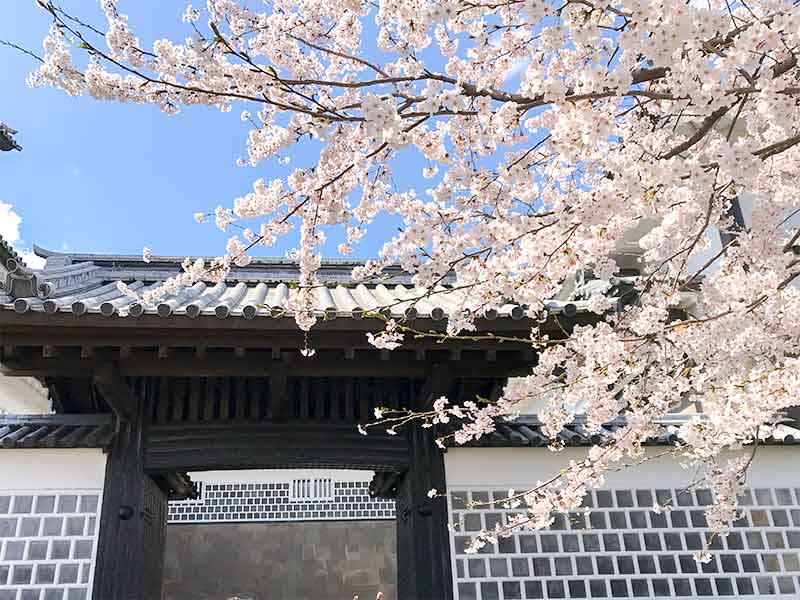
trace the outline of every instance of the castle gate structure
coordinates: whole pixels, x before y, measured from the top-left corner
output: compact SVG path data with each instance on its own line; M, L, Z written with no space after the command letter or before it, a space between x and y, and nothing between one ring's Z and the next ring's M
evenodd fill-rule
M66 583L68 598L157 598L160 594L167 500L191 497L195 490L186 472L233 469L318 468L373 470L372 494L396 499L398 596L405 600L451 598L453 582L446 502L428 499L429 489L446 490L442 452L433 444L433 431L410 426L393 435L377 430L364 437L355 426L373 420L375 407L426 409L438 397L495 397L506 377L525 372L534 358L526 344L440 343L434 339L412 339L401 349L390 352L371 347L364 333L382 329L375 312L408 322L421 331L442 331L452 306L447 294L415 301L416 291L398 270L389 284L348 285L353 262L326 263L319 274L327 286L316 290L320 321L305 339L285 305L296 287L297 268L289 261L255 261L248 267L235 269L224 283L200 282L149 307L119 292L118 280L141 292L180 272L179 258L155 258L149 263L131 256L63 254L36 249L47 261L43 271L28 270L5 244L0 262L7 266L0 304L0 347L5 375L34 377L48 384L54 415L1 417L0 434L6 464L51 462L59 471L42 489L78 490L59 494L52 515L68 514L83 545L76 563L77 576ZM480 324L484 331L524 336L528 324L521 307L509 305ZM36 491L40 482L17 473L25 492L9 496L22 509L54 494ZM38 589L35 564L13 564L6 584ZM65 481L85 460L88 481L77 488ZM2 524L19 532L20 518L11 517ZM564 301L554 311L575 313L575 306ZM313 357L300 353L309 343ZM65 456L73 463L58 469Z
M442 293L423 298L398 269L389 281L349 285L352 262L326 262L319 273L325 285L315 291L319 321L306 340L289 311L298 276L294 264L278 260L256 260L221 283L199 282L149 307L118 291L118 280L141 292L179 272L180 259L57 253L36 249L47 261L44 270L32 271L0 239L0 362L4 375L35 378L47 386L53 414L0 416L0 600L152 599L161 597L166 522L187 510L167 501L193 499L198 489L187 473L258 469L343 469L375 472L369 487L371 496L395 500L397 596L400 600L514 600L548 598L683 598L730 597L793 598L800 596L800 471L795 467L800 431L790 422L763 431L741 504L742 514L727 537L711 537L703 510L714 500L711 491L691 485L692 477L669 452L685 419L702 418L700 402L691 402L664 424L664 434L649 441L652 458L640 469L611 474L604 489L589 493L581 510L557 515L548 530L516 532L469 554L465 547L477 532L503 522L519 510L503 503L510 488L519 490L555 475L568 460L580 460L584 447L613 434L619 421L589 432L579 417L559 435L563 453L550 452L534 406L521 407L520 419L496 423L496 430L469 447L436 448L436 430L407 425L392 435L376 429L363 436L356 427L373 421L376 407L427 409L443 394L453 401L497 398L507 378L527 373L536 358L526 340L532 325L523 306L507 305L479 320L476 340L447 340L408 334L404 346L391 352L370 346L365 333L380 331L384 318L402 319L419 333L442 332L463 291L443 283ZM587 296L599 290L623 303L638 271L621 258L619 274L611 284L575 277L547 307L551 314L540 327L554 337L597 318L584 309ZM697 563L692 554L709 545L709 562ZM482 333L507 338L501 344Z

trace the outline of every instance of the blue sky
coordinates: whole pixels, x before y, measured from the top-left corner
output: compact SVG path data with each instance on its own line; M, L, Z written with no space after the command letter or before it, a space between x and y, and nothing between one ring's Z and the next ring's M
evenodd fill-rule
M90 251L138 254L146 244L157 254L219 255L229 234L193 222L192 213L230 205L233 199L247 192L258 176L268 180L286 171L275 162L265 162L255 168L235 166L236 157L246 156L247 125L240 121L241 106L226 115L212 108L192 107L172 118L153 107L96 101L87 96L73 99L60 90L47 88L29 89L24 78L36 65L35 61L11 49L0 46L0 119L19 131L16 137L24 151L0 154L0 203L10 204L21 218L19 246L29 246L33 243L55 250ZM191 32L180 20L187 1L121 2L121 11L130 13L132 24L146 46L159 36L180 40ZM32 0L3 2L0 37L38 51L51 20ZM104 20L95 1L74 0L59 3L66 9L102 27ZM356 249L356 256L375 256L379 247L377 234ZM280 255L293 245L286 242L279 247L261 250L260 255ZM310 160L311 156L295 156L292 165ZM388 225L384 224L379 232L386 236Z

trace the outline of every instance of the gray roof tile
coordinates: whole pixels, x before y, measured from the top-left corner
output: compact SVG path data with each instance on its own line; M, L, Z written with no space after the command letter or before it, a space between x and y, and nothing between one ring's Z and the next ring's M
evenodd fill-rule
M27 297L0 296L0 307L18 312L70 313L74 315L131 316L156 315L162 318L212 316L222 319L232 317L251 319L258 316L291 317L286 307L296 295L297 266L289 260L257 260L247 267L234 269L226 281L221 283L199 282L152 305L142 304L118 291L116 281L122 281L138 293L151 289L169 277L179 273L181 260L173 257L156 257L148 264L138 257L114 255L62 254L37 248L37 254L48 258L45 268L34 273L47 294ZM317 315L329 319L340 317L360 319L366 312L381 310L386 316L442 320L458 308L467 292L439 286L433 296L423 297L423 291L413 286L408 275L397 269L390 269L394 283L349 284L351 270L360 263L356 261L325 261L320 271L320 277L327 285L314 291ZM524 307L507 303L498 310L486 311L485 319L506 318L517 320L526 316ZM583 309L584 300L554 300L548 304L552 312L571 315Z
M542 423L534 417L523 416L513 421L497 421L494 432L465 445L469 447L540 447L548 445L550 441L548 437L542 430ZM618 420L604 425L601 432L589 433L580 420L567 426L559 435L559 439L567 446L588 446L606 440L618 429L624 425L624 420ZM800 445L800 429L788 424L779 424L760 437L760 443L768 445ZM689 418L682 415L672 415L663 422L664 430L663 434L647 441L648 445L673 445L678 439L677 432L680 425ZM450 446L456 446L453 442Z
M61 414L57 415L18 415L12 416L0 415L0 449L29 448L107 448L112 444L115 434L111 415L103 414L70 415Z

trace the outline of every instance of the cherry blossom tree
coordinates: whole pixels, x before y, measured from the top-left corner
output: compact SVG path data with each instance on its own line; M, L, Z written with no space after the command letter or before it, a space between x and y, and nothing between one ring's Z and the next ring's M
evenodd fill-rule
M113 0L100 0L107 22L99 28L45 0L38 2L54 21L30 84L58 86L72 96L156 105L169 116L197 104L238 111L249 126L245 166L274 161L275 180L256 179L251 189L228 205L195 216L234 232L223 256L211 262L193 261L160 292L247 264L250 249L272 245L284 235L298 236L299 290L290 308L302 330L314 327L314 290L327 228L340 227L347 239L337 250L347 256L380 215L392 215L403 227L384 243L380 257L353 271L354 281L376 278L389 264L401 264L421 292L410 304L447 289L457 291L445 333L418 332L410 321L388 320L369 339L377 347L392 349L414 335L486 339L475 324L509 302L525 307L537 359L528 376L511 381L495 402L438 400L429 413L377 413L377 425L392 430L408 422L457 424L454 441L461 444L492 431L496 418L514 416L522 403L540 400L545 431L553 437L582 412L589 432L620 416L626 424L550 480L508 497L521 516L476 540L475 547L515 527L548 527L555 511L574 510L610 469L644 460L642 443L660 431L662 418L688 399L702 401L702 415L681 426L674 456L700 466L717 500L707 511L714 532L723 533L737 514L736 498L751 460L739 451L752 446L800 398L800 292L791 284L800 273L797 255L800 157L800 7L787 0L270 0L256 12L235 0L208 0L206 7L185 9L186 39L143 44ZM544 334L550 299L576 280L596 318L592 324L566 329L559 339ZM412 155L430 186L420 193L396 177ZM628 277L614 258L632 245L641 269ZM316 153L312 167L296 168L287 160L302 143ZM617 302L611 290L629 285L628 301ZM745 200L753 207L746 228L740 213Z

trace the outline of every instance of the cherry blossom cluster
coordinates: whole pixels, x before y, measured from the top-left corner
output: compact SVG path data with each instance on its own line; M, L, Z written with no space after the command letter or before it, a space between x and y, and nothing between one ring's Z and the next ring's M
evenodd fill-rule
M381 415L388 430L416 419L429 427L458 424L454 439L461 444L492 431L497 418L510 417L530 403L539 405L545 433L553 437L580 414L589 433L620 416L626 425L553 480L520 494L529 511L515 526L546 527L554 510L572 510L614 465L641 460L641 442L657 432L665 415L689 404L700 404L703 415L682 426L676 453L685 461L704 465L718 502L709 508L709 521L719 533L736 514L733 498L747 464L723 457L754 443L764 426L778 422L800 395L800 291L793 285L798 274L800 139L800 10L790 0L619 0L610 3L587 0L339 0L269 0L253 10L237 0L211 0L185 10L185 39L144 42L113 0L102 0L106 31L89 28L46 0L40 1L53 20L39 68L30 76L30 84L57 86L74 96L156 105L169 116L198 104L228 112L240 105L247 159L238 162L276 174L224 206L207 208L194 217L234 233L223 256L209 264L186 261L185 270L146 300L247 263L249 252L293 235L301 277L290 310L303 330L313 328L319 316L314 291L327 229L339 227L346 238L338 250L348 255L382 214L403 222L376 259L353 271L356 281L379 277L390 263L402 266L420 291L418 303L447 292L447 327L439 341L481 334L484 320L510 304L523 307L528 334L521 341L537 351L536 364L492 402L458 399L438 400L430 413ZM575 294L594 318L580 326L549 313L550 300L562 294ZM416 337L411 324L390 319L369 341L390 350ZM312 166L292 167L289 158L301 146L317 153ZM412 164L424 165L411 184L407 170ZM624 296L614 294L621 281L630 286Z

